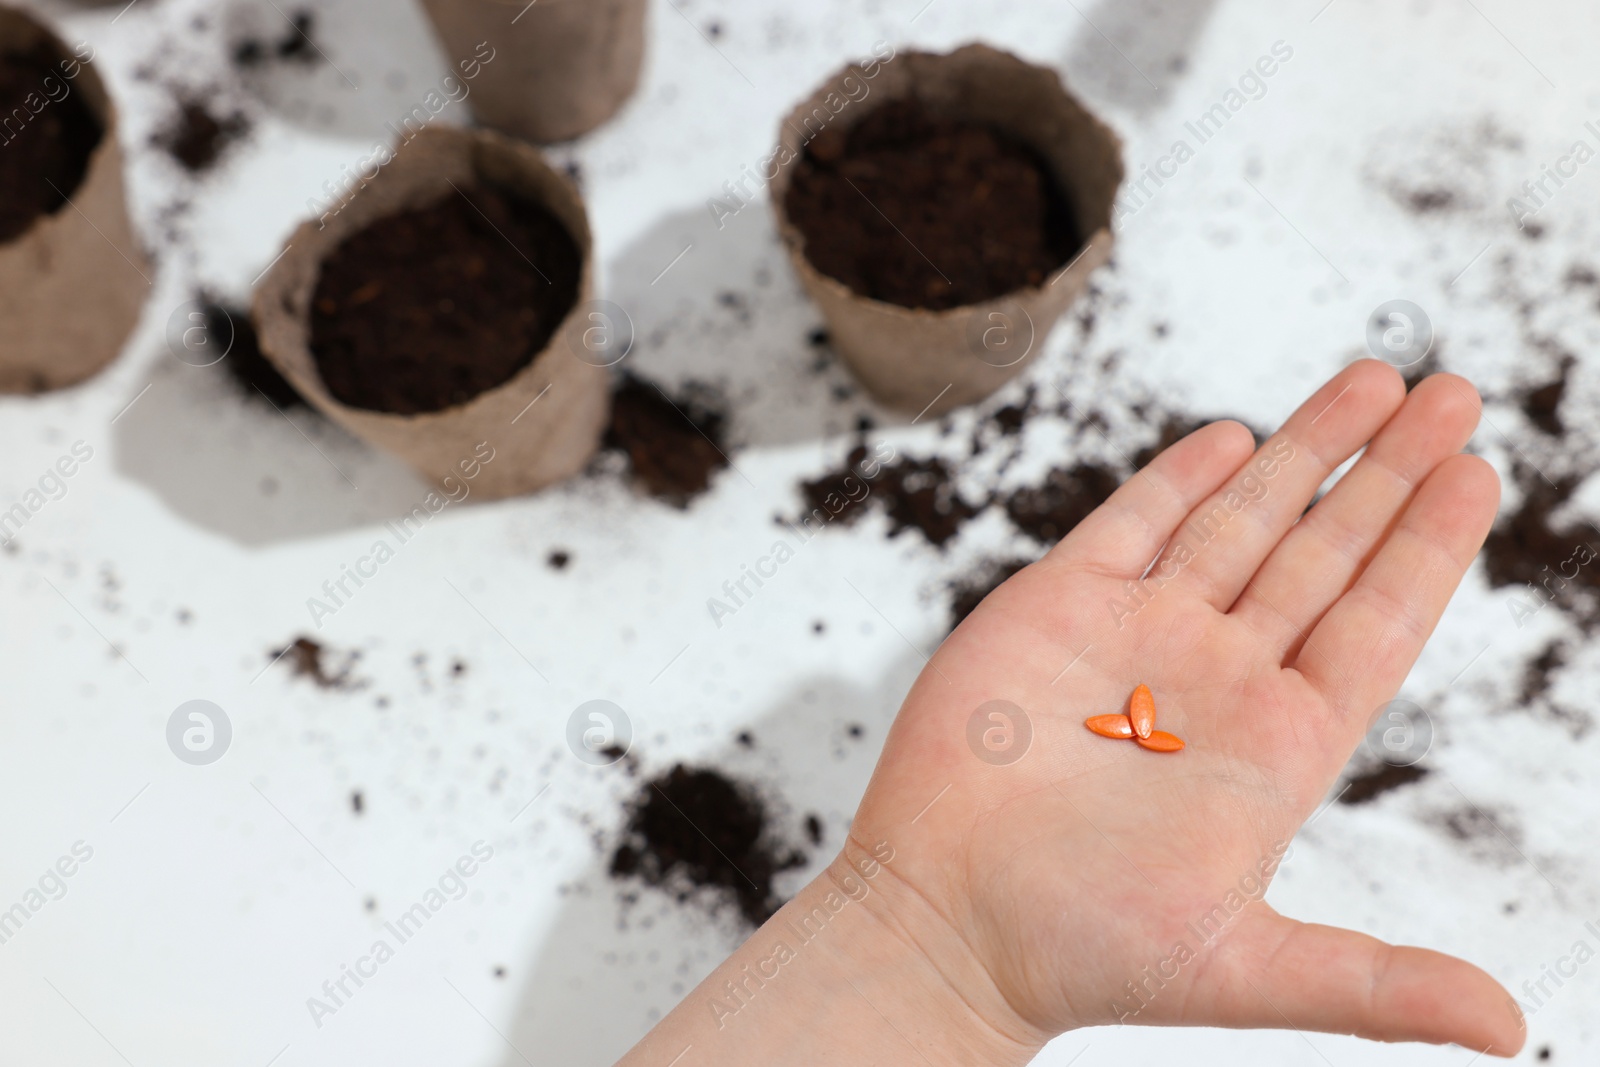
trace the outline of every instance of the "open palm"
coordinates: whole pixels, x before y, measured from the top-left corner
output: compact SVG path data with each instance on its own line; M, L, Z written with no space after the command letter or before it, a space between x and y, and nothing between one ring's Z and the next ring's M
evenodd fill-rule
M1327 1030L1386 1040L1449 1041L1511 1055L1523 1040L1511 999L1481 970L1445 955L1282 917L1259 899L1296 831L1316 809L1379 709L1398 689L1487 532L1498 502L1498 479L1485 462L1459 453L1479 419L1478 396L1463 379L1437 374L1408 393L1394 369L1368 360L1349 367L1311 397L1259 451L1238 423L1211 424L1165 451L1043 558L992 593L938 650L905 702L856 820L845 856L886 841L894 850L878 909L993 1028L1025 1046L1078 1026L1117 1022ZM1084 718L1121 711L1138 683L1155 692L1159 727L1186 740L1187 749L1167 755L1089 733ZM1305 509L1332 471L1363 448L1364 455L1308 513Z

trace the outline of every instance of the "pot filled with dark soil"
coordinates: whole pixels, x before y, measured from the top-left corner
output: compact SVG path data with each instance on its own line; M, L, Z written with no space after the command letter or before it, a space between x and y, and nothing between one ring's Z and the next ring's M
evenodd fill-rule
M479 123L540 144L575 138L607 121L637 88L644 53L646 0L423 0L452 65L472 78L471 108Z
M591 238L583 202L569 181L548 166L535 148L491 132L441 128L426 128L385 163L334 216L301 224L255 293L254 310L262 352L304 398L352 433L395 454L447 489L471 479L473 491L493 498L531 491L579 471L596 450L609 413L608 363L586 349L581 308L592 290Z
M987 396L1013 377L1038 353L1050 328L1110 254L1112 207L1123 173L1120 140L1065 89L1056 73L986 46L970 45L948 54L910 53L846 67L784 118L769 169L778 226L800 279L823 313L836 348L870 392L885 405L904 411L940 413Z
M0 6L0 392L33 392L70 385L90 377L115 357L137 321L148 287L148 269L130 226L126 206L115 108L92 62L93 50L84 43L72 49L30 15Z

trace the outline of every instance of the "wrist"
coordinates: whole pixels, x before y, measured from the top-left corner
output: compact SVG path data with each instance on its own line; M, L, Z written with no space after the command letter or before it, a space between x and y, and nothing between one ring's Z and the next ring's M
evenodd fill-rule
M851 836L831 865L774 919L775 923L788 917L791 930L798 921L808 930L817 928L824 915L850 918L848 924L840 923L836 962L849 980L846 990L868 1005L880 1022L899 1031L901 1056L910 1042L926 1062L938 1065L979 1062L997 1067L1028 1064L1053 1036L1025 1022L1011 1007L968 942L946 916L896 869L897 852L888 840L868 841Z

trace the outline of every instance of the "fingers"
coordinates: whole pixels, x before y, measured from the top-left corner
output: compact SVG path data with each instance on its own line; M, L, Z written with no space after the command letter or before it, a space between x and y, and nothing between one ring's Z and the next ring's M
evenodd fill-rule
M1520 1049L1526 1036L1521 1012L1505 989L1481 969L1459 959L1427 949L1392 945L1353 931L1293 921L1263 906L1227 940L1217 977L1220 991L1212 1009L1222 1026L1281 1028L1351 1034L1373 1040L1454 1043L1475 1051L1510 1057Z
M1102 573L1132 579L1141 576L1180 522L1199 501L1211 494L1245 460L1253 446L1253 437L1243 425L1232 420L1208 424L1169 447L1119 488L1053 549L1050 555L1085 565Z
M1410 392L1401 408L1349 472L1283 537L1231 610L1276 648L1280 658L1294 654L1303 636L1356 579L1423 480L1440 462L1460 451L1476 427L1482 406L1476 391L1465 379L1442 374L1429 377Z
M1302 513L1328 475L1372 438L1402 404L1406 394L1404 382L1393 368L1375 360L1362 360L1348 367L1312 395L1237 474L1199 504L1181 525L1153 573L1203 598L1220 611L1228 611L1260 565Z
M1499 497L1499 478L1485 460L1458 454L1438 465L1425 481L1365 571L1309 633L1294 665L1344 718L1351 743L1365 729L1372 710L1398 690L1493 523Z

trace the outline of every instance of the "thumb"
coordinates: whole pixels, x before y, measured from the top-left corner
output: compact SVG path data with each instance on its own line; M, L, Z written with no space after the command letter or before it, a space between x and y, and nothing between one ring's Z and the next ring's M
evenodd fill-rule
M1427 949L1393 945L1354 931L1297 922L1264 906L1253 909L1222 946L1215 975L1216 1000L1210 1007L1215 1024L1238 1027L1286 1028L1348 1034L1386 1042L1411 1041L1455 1044L1501 1056L1513 1056L1524 1044L1525 1026L1520 1009L1505 989L1484 971L1460 959Z

